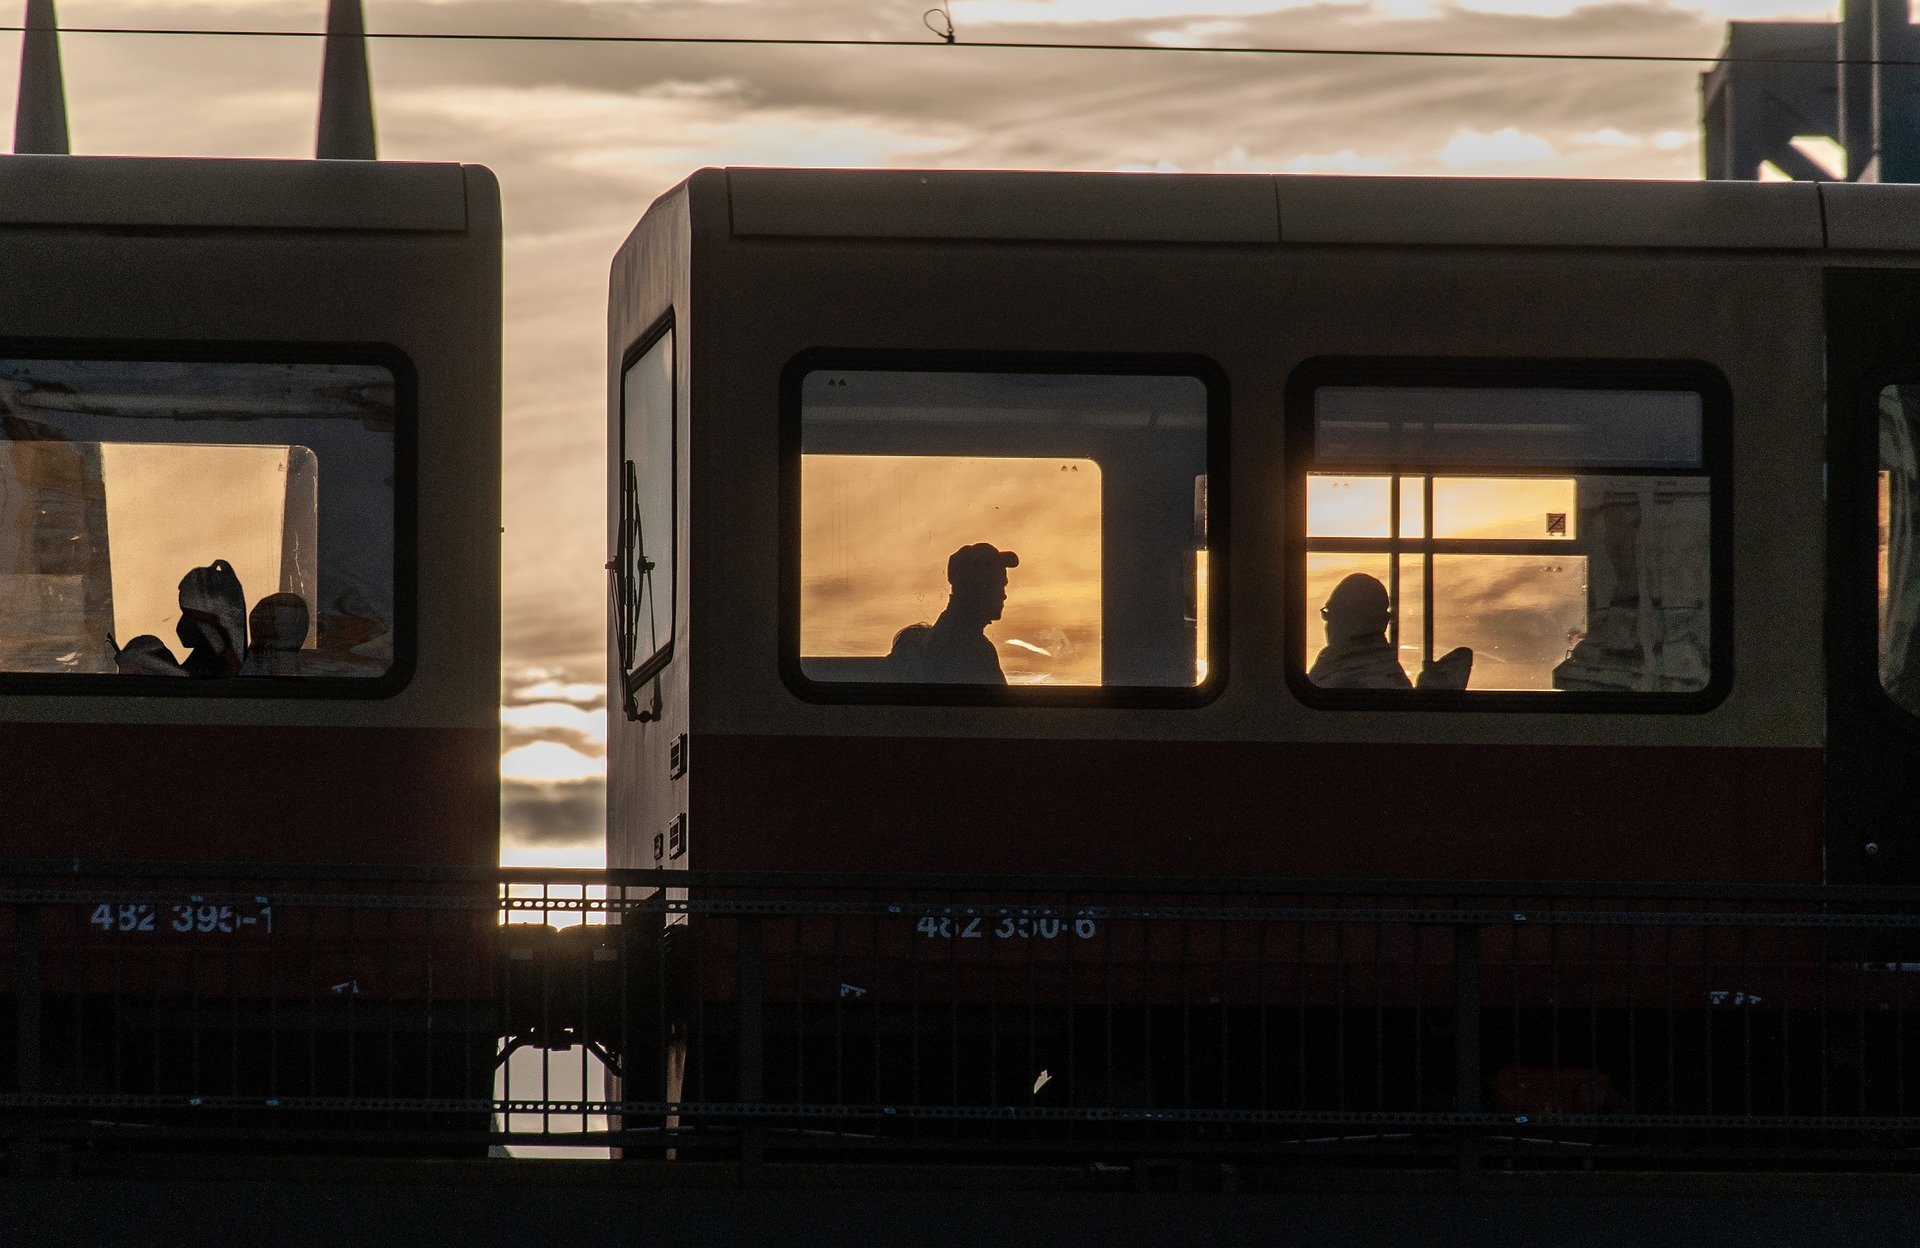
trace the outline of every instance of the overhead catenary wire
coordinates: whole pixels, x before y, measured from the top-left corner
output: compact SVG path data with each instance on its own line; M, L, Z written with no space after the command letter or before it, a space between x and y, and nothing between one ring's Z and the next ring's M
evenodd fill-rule
M1001 40L897 38L660 35L450 31L369 31L362 36L368 40L411 42L534 43L592 45L652 45L858 49L958 49L1019 51L1133 53L1289 57L1312 57L1685 65L1758 64L1777 66L1920 68L1920 58L1851 58L1804 56L1725 57L1709 54L1526 51L1490 49L1433 49L1244 45L1208 45ZM227 28L155 28L112 26L68 26L60 29L61 36L132 36L285 39L324 39L325 31ZM0 24L0 33L25 33L22 24Z

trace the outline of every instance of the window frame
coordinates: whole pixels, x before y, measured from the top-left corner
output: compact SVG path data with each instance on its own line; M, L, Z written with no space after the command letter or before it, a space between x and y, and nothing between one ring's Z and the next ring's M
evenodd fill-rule
M1197 708L1216 700L1229 680L1228 624L1230 541L1228 530L1230 389L1226 372L1210 358L1193 353L1114 353L813 348L796 353L785 365L780 378L778 444L780 485L778 669L788 690L805 702L821 704L1041 707ZM1205 390L1208 582L1207 677L1193 686L1007 686L886 681L819 682L806 676L801 668L801 466L803 382L810 373L823 370L948 373L961 372L1191 377Z
M668 613L666 641L643 660L638 655L637 615L631 643L621 634L626 620L619 614L611 623L623 712L630 721L657 718L657 712L648 712L637 702L642 689L661 675L672 662L677 643L677 614L681 594L678 557L679 521L680 377L677 320L671 307L636 338L622 355L619 367L618 443L616 449L616 491L613 503L617 528L613 569L614 610L623 612L632 521L626 509L625 468L628 461L627 381L632 367L664 340L669 340L666 359L670 410L668 416L668 540L665 548L668 590L672 606ZM624 660L628 654L635 660L630 664Z
M1285 611L1286 681L1301 703L1319 710L1700 714L1724 702L1733 682L1733 431L1731 389L1719 368L1700 360L1377 356L1318 356L1300 363L1288 377L1285 393ZM1307 477L1314 472L1315 394L1328 386L1416 387L1476 389L1675 390L1696 392L1701 401L1701 465L1691 471L1616 469L1450 465L1443 469L1408 464L1368 471L1432 477L1653 476L1703 476L1709 481L1709 680L1700 690L1659 692L1520 690L1359 690L1322 688L1307 678L1316 635L1307 618Z
M407 353L395 344L383 342L0 338L0 359L85 361L103 363L261 364L370 365L386 369L394 378L393 658L386 672L378 676L248 676L217 680L110 673L0 673L0 696L76 696L325 700L376 700L394 697L410 684L417 670L418 494L418 371Z
M1858 490L1857 522L1845 532L1836 531L1835 540L1855 539L1859 547L1851 553L1864 569L1864 575L1846 578L1856 584L1828 588L1837 613L1844 602L1859 602L1862 606L1851 622L1842 615L1838 627L1828 631L1839 634L1839 646L1865 657L1859 666L1866 673L1867 697L1884 719L1894 723L1910 738L1920 737L1920 708L1908 707L1887 688L1881 664L1880 618L1878 609L1879 571L1876 555L1878 542L1878 474L1882 469L1878 427L1880 399L1887 388L1920 388L1920 373L1908 367L1869 374L1858 400L1847 407L1863 422L1859 456L1847 456L1836 450L1832 461L1850 489ZM1844 434L1836 420L1829 439L1837 441Z

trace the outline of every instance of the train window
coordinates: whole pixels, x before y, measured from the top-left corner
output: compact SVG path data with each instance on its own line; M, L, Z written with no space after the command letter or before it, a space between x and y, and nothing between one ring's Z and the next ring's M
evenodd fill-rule
M396 671L396 372L381 364L0 358L0 685L17 689L110 687L149 692L322 692L341 683L370 693ZM214 677L172 684L165 677Z
M616 558L616 638L627 691L628 713L637 716L636 687L655 675L671 654L675 615L675 424L674 331L670 325L654 337L625 369L622 385L620 545Z
M1337 384L1311 384L1305 435L1303 619L1297 660L1312 694L1373 704L1384 690L1452 706L1460 696L1569 693L1636 698L1704 694L1713 676L1713 482L1707 446L1711 432L1701 388L1528 385Z
M1878 503L1879 670L1883 687L1896 702L1912 713L1920 713L1920 457L1915 456L1920 437L1920 386L1889 386L1880 393L1880 457Z
M877 699L1048 700L1047 690L1194 694L1208 678L1206 561L1210 387L1201 376L1154 373L922 370L824 366L807 369L790 383L797 406L798 455L790 479L798 493L796 675L808 688L839 686L842 695Z

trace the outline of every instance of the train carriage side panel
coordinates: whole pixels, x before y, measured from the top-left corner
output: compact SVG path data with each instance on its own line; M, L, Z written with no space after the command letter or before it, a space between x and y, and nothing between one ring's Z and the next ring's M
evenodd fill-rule
M8 857L490 865L498 851L500 218L497 185L483 168L394 164L7 157L0 222L8 256L0 303L11 537L0 562L8 596L0 693L0 746L10 761ZM234 563L251 625L208 612L259 639L242 670L182 678L175 582L218 559Z
M1582 227L1491 183L1445 188L1458 201L1440 225L1400 186L1327 185L1346 205L1309 213L1316 186L1279 180L1304 239L1276 246L1235 230L1169 238L1154 218L1124 237L954 237L969 215L920 206L879 227L836 173L760 174L735 186L725 260L693 274L706 345L727 367L696 379L692 422L726 460L694 464L694 544L727 556L694 584L695 612L715 607L693 672L697 865L721 867L1812 881L1821 873L1820 224L1817 199L1750 189L1702 208L1687 188L1623 187ZM935 370L976 356L997 362L1204 357L1230 384L1229 675L1215 700L1188 707L1016 705L809 698L779 671L794 644L777 626L794 590L793 447L781 461L783 369L821 347ZM1309 360L1569 362L1575 374L1622 361L1673 362L1725 379L1724 407L1709 415L1728 457L1710 484L1727 510L1714 523L1715 611L1735 616L1712 704L1587 707L1307 706L1295 692L1310 643L1298 570L1300 470L1288 464L1289 382ZM754 194L809 201L806 210L761 211L752 230L740 223ZM1039 177L998 186L1045 205L1053 184ZM1641 238L1596 225L1639 214L1655 223Z
M608 862L615 867L687 866L690 821L687 794L691 628L700 562L691 558L690 513L693 496L686 466L699 455L687 399L707 360L697 353L704 333L694 322L700 305L689 297L694 258L708 256L715 201L725 204L724 175L705 171L655 203L617 253L611 274L609 329L609 544L614 617L609 632Z

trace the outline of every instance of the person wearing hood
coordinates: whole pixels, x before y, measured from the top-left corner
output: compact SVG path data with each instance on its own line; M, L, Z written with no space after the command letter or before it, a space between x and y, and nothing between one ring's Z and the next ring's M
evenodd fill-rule
M189 651L182 665L189 676L200 678L223 678L239 675L246 660L247 612L243 588L231 565L222 559L190 570L179 584L180 619L175 633Z

